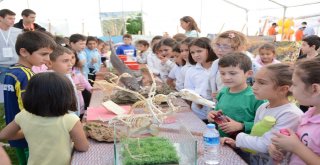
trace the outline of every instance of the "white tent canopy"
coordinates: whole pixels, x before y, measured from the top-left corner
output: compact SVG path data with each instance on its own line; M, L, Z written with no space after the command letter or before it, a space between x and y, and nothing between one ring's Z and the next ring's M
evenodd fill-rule
M188 15L193 17L200 27L204 36L209 33L217 33L231 29L241 31L250 35L255 35L263 25L266 18L270 21L268 23L282 19L284 12L284 6L286 9L286 17L295 19L295 29L299 26L301 22L307 21L309 26L314 26L317 31L319 24L320 12L318 12L320 5L320 1L308 0L219 0L202 0L198 1L192 0L102 0L43 0L28 0L24 1L20 0L3 0L0 4L1 8L8 8L17 13L16 21L19 20L21 11L27 7L37 12L36 22L47 28L51 26L50 31L55 34L59 34L68 36L73 33L81 33L87 35L102 36L99 14L102 12L139 11L143 12L144 30L146 35L160 35L166 32L172 35L183 31L180 27L179 19L184 16Z

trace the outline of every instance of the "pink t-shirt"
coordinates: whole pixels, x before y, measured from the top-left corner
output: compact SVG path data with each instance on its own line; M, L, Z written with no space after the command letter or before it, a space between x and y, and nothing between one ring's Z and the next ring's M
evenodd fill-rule
M42 66L34 66L32 67L32 71L35 73L40 73L45 72L49 69L48 68L45 64L40 65Z
M83 75L84 74L79 73L75 73L75 71L72 75L72 79L75 85L80 84L86 89L89 91L93 90L92 89L92 87L88 81ZM80 114L83 114L85 109L84 108L84 100L82 95L82 91L77 90L77 92L79 100L80 110Z
M304 144L316 154L320 156L320 114L314 115L313 117L313 115L315 111L315 107L311 107L301 118L301 122L298 127L297 132L296 132L300 139L303 144ZM299 157L294 154L291 157L289 165L304 165L307 164L303 162Z

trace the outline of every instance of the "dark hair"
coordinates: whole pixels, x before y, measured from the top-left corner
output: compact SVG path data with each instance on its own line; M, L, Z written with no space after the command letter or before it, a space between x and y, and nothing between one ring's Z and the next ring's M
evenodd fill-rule
M306 86L310 86L312 84L316 83L320 84L320 57L318 57L311 59L299 60L296 64L295 66L294 73L295 74L299 76Z
M188 28L190 29L188 30L195 30L200 33L202 31L198 28L197 24L194 19L190 16L185 16L183 17L179 20L187 23L190 23Z
M245 73L250 70L252 70L252 64L251 60L246 54L239 52L234 52L226 55L221 58L218 63L219 67L231 67L229 66L235 67L239 66L240 69L244 71L244 73Z
M54 72L45 72L43 73L39 73L32 77L29 82L25 93L23 97L23 105L26 110L31 113L40 116L47 117L51 117L62 116L68 112L68 110L73 111L77 110L76 105L77 107L75 92L73 86L71 82L65 75Z
M86 41L87 38L83 35L79 34L72 34L69 38L69 42L72 43L76 43L80 41Z
M300 24L304 25L307 25L307 22L303 22Z
M46 34L40 31L28 31L20 34L17 39L15 46L15 49L18 55L20 56L20 49L23 48L24 48L31 54L35 51L36 51L42 48L49 48L53 50L54 50L57 45L53 39Z
M148 41L144 40L139 40L135 43L138 45L139 44L144 46L149 47L149 45Z
M26 16L27 17L31 14L36 14L33 10L29 9L24 9L21 14L21 16Z
M176 34L175 34L172 38L178 42L180 42L187 38L188 37L184 34L182 33L178 33Z
M123 36L123 40L124 38L128 38L132 39L132 35L130 34L124 34Z
M175 49L178 45L178 44L174 39L170 38L164 38L163 40L162 38L160 42L159 42L161 46L163 46L161 45L172 47L170 48Z
M50 55L50 61L54 61L52 62L56 61L56 60L58 57L63 55L64 53L71 54L72 52L71 50L65 47L59 45L59 46L56 47Z
M8 9L3 9L1 10L0 11L0 17L5 18L7 15L14 16L16 15L14 12Z
M59 36L54 36L54 39L57 44L61 46L65 46L64 47L68 44L65 43L65 39L63 37Z
M157 52L157 50L158 52L161 46L160 42L158 43L157 43L153 46L152 50L155 55Z
M94 42L98 43L98 41L97 37L89 36L87 38L86 45L87 45L89 41L96 41Z
M161 40L163 37L159 35L155 36L154 36L151 41L151 43L152 45L154 41L157 40Z
M216 54L214 52L211 46L210 41L211 43L210 39L209 39L205 37L199 37L201 38L196 38L190 43L189 48L189 50L191 46L196 46L202 48L207 49L208 53L208 57L206 61L207 62L213 61L217 59L218 58ZM193 65L197 64L196 63L192 57L190 52L190 55L188 57L189 63Z
M269 43L265 43L263 44L259 47L259 51L263 49L272 51L274 55L275 53L276 55L275 46L273 44Z
M272 26L277 26L277 23L272 23Z
M181 44L186 44L189 48L189 46L192 42L192 41L197 38L194 37L189 37L185 38L182 42L181 40Z
M287 64L277 63L279 64L274 64L268 65L265 67L269 72L270 70L271 76L271 80L274 81L276 86L275 87L279 86L283 86L286 85L291 86L292 84L293 67ZM289 90L287 96L291 95L291 91L290 93Z
M316 35L312 35L308 36L302 39L302 41L308 42L307 43L310 47L314 45L315 45L315 50L319 50L318 49L320 46L320 37L319 37Z

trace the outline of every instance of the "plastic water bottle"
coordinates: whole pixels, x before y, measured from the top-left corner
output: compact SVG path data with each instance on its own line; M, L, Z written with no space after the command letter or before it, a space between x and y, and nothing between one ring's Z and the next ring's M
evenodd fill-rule
M220 137L219 132L215 129L215 125L213 124L209 124L208 123L207 128L203 135L204 151L204 158L205 164L210 165L214 165L219 164L219 157L220 151L219 153L220 141Z

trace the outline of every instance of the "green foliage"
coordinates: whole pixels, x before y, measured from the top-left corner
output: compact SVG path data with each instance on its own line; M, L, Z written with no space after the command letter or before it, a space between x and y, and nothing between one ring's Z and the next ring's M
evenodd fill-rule
M176 151L175 148L171 142L167 139L159 137L146 137L148 138L136 139L138 138L133 139L129 139L122 141L123 148L122 149L122 154L123 158L122 160L124 165L146 165L155 164L153 165L160 164L177 164L179 163L179 159ZM124 147L128 145L128 148Z
M128 34L139 34L139 30L142 34L142 24L143 26L142 18L142 14L140 13L136 15L135 15L128 19L126 23L127 23L126 28Z
M15 150L13 148L7 147L9 148L4 148L7 153L9 156L11 160L12 165L17 165L19 164L18 161ZM6 125L4 117L4 104L0 104L0 130L2 130ZM0 141L6 143L8 142L6 141ZM0 163L1 165L1 161Z

